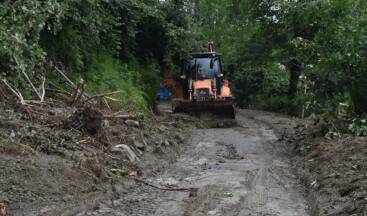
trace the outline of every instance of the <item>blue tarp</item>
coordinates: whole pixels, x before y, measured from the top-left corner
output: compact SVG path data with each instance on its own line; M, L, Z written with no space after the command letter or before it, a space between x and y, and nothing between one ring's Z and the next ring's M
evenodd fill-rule
M160 87L158 91L157 98L157 99L161 101L165 101L169 100L170 94L170 90L168 86L167 85L164 85L160 86Z

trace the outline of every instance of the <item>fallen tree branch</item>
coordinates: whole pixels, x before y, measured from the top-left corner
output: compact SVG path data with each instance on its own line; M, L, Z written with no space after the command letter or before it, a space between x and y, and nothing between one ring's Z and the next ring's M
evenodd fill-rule
M101 94L91 96L84 102L88 102L88 101L93 99L96 98L100 97L104 97L114 94L124 92L122 91L116 91L112 92Z
M68 96L70 96L72 95L68 92L61 90L57 89L53 89L47 88L44 90L48 91L58 93L64 94Z
M72 101L71 99L70 105L75 105L73 104L77 101L80 101L82 95L84 90L84 81L85 80L81 79L75 88L74 92L72 96Z
M22 72L22 73L25 77L28 82L31 86L33 90L37 95L42 102L43 100L43 99L39 92L37 90L28 76L25 71L24 67L21 65L19 63L18 58L17 60L16 56L13 56L15 61L20 68Z
M41 78L43 79L41 87L42 91L41 98L41 102L45 101L44 100L45 94L46 91L45 90L45 84L46 78L44 77Z
M128 99L121 107L119 111L118 111L113 114L109 115L106 115L103 117L107 118L111 118L115 117L118 118L119 116L120 115L120 119L121 118L124 118L124 115L121 115L120 114L124 112L126 111L123 110L125 106L126 106L133 101L130 99ZM136 119L139 117L137 115L136 118L133 119ZM108 97L107 97L105 98L112 99Z
M169 191L175 191L192 192L196 192L200 189L198 188L165 188L156 186L145 181L135 177L132 177L133 180L134 178L134 180L142 183L149 186L160 190Z
M24 105L25 103L24 99L22 95L16 88L11 86L6 80L7 79L2 79L3 82L10 90L11 91L19 98L21 104Z
M74 83L59 69L56 67L55 66L56 71L71 85L75 90L76 88L76 87Z
M103 102L104 102L108 109L112 109L111 108L108 103L106 99L104 98L103 97Z
M69 84L73 89L77 89L77 87L63 72L55 66L56 67L54 67L59 74L63 77L66 82L67 80L67 84ZM89 95L85 94L87 93L81 92L78 90L79 93L83 96L87 98L89 98Z
M117 118L126 120L131 119L131 120L135 120L139 118L139 116L135 115L127 115L129 114L123 115L117 115L114 114L110 115L105 115L102 117L107 118Z
M155 122L159 122L159 121L153 111L151 107L149 108L151 109L149 109L153 118L157 121Z
M104 99L106 99L106 98L113 101L123 101L121 100L107 96L104 96Z
M141 129L141 137L143 141L145 147L148 148L148 146L145 140L144 135Z

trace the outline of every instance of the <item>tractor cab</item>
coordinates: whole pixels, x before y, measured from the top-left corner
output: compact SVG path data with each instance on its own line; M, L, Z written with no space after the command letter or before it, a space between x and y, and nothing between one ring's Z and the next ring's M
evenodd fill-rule
M199 98L204 99L216 98L216 95L220 95L222 91L223 81L222 67L220 59L221 54L214 52L208 52L202 53L192 54L190 60L184 60L181 69L182 69L181 73L182 85L184 87L185 93L186 98L191 98L190 92L192 92L195 100L195 95L198 94ZM200 94L195 91L200 89L206 92L206 97L200 97Z
M214 52L210 52L208 53L192 54L191 58L190 59L183 62L184 66L182 68L182 74L186 78L191 78L191 79L196 81L197 80L212 79L215 77L220 77L222 73L222 66L220 60L220 54Z

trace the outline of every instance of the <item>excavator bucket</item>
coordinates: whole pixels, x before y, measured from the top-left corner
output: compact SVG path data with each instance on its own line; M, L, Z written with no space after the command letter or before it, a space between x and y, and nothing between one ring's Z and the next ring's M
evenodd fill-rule
M233 102L230 100L221 100L203 101L181 100L175 100L173 103L173 112L176 113L185 113L193 115L199 115L199 116L205 113L207 113L211 114L215 117L220 118L228 118L235 119L236 111L235 113L235 108Z

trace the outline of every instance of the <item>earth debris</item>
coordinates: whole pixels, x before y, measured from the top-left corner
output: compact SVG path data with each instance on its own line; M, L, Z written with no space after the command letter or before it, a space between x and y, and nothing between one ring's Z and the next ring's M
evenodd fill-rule
M3 107L0 111L0 167L0 175L7 178L0 178L0 200L7 200L6 209L13 215L31 214L50 215L93 215L115 213L111 207L123 204L136 215L145 208L138 203L154 205L165 191L179 191L188 192L188 199L200 200L205 193L212 193L197 187L181 187L175 182L169 183L166 175L160 185L148 180L165 173L167 168L174 166L183 151L178 150L187 148L193 131L210 127L205 121L185 115L171 115L162 113L152 116L133 113L122 113L116 114L111 111L89 107L53 107L37 109L37 113L43 111L43 115L30 115L31 111L24 108ZM287 149L287 157L291 158L294 171L304 184L313 212L323 215L359 215L366 212L367 184L366 168L364 158L367 153L365 147L366 137L351 137L339 140L327 140L319 136L316 130L308 120L301 120L274 114L267 116L266 112L245 111L245 116L270 127L264 127L265 131L272 127L281 139L276 142L288 142L283 147ZM216 141L214 147L219 149L212 164L204 163L202 171L207 172L246 160L248 155L242 154L234 144ZM225 191L217 194L223 197L237 197L238 193ZM270 171L272 179L279 180L278 171ZM245 125L231 132L236 134L236 130L251 131ZM179 179L187 179L184 169ZM125 123L130 119L139 123ZM249 179L255 178L249 171ZM105 198L113 200L110 205ZM272 154L280 154L276 149Z
M205 125L192 117L180 115L168 118L165 113L152 117L153 116L131 113L119 113L115 115L112 111L95 108L88 106L79 108L50 106L46 107L21 107L5 106L0 108L0 145L1 165L0 175L7 178L0 178L0 200L9 200L7 208L11 215L33 214L50 215L57 215L63 212L69 215L79 212L80 208L91 209L95 208L99 198L105 197L106 192L111 191L115 182L123 181L131 172L142 173L139 163L143 152L155 154L157 147L162 153L172 147L170 143L184 145L187 141L183 138L189 129ZM138 185L134 184L127 187L125 191L131 190ZM172 125L174 122L178 127L167 129L166 125ZM187 125L186 121L195 122ZM37 110L38 116L32 113ZM187 130L182 130L184 124ZM112 191L108 196L114 196Z

